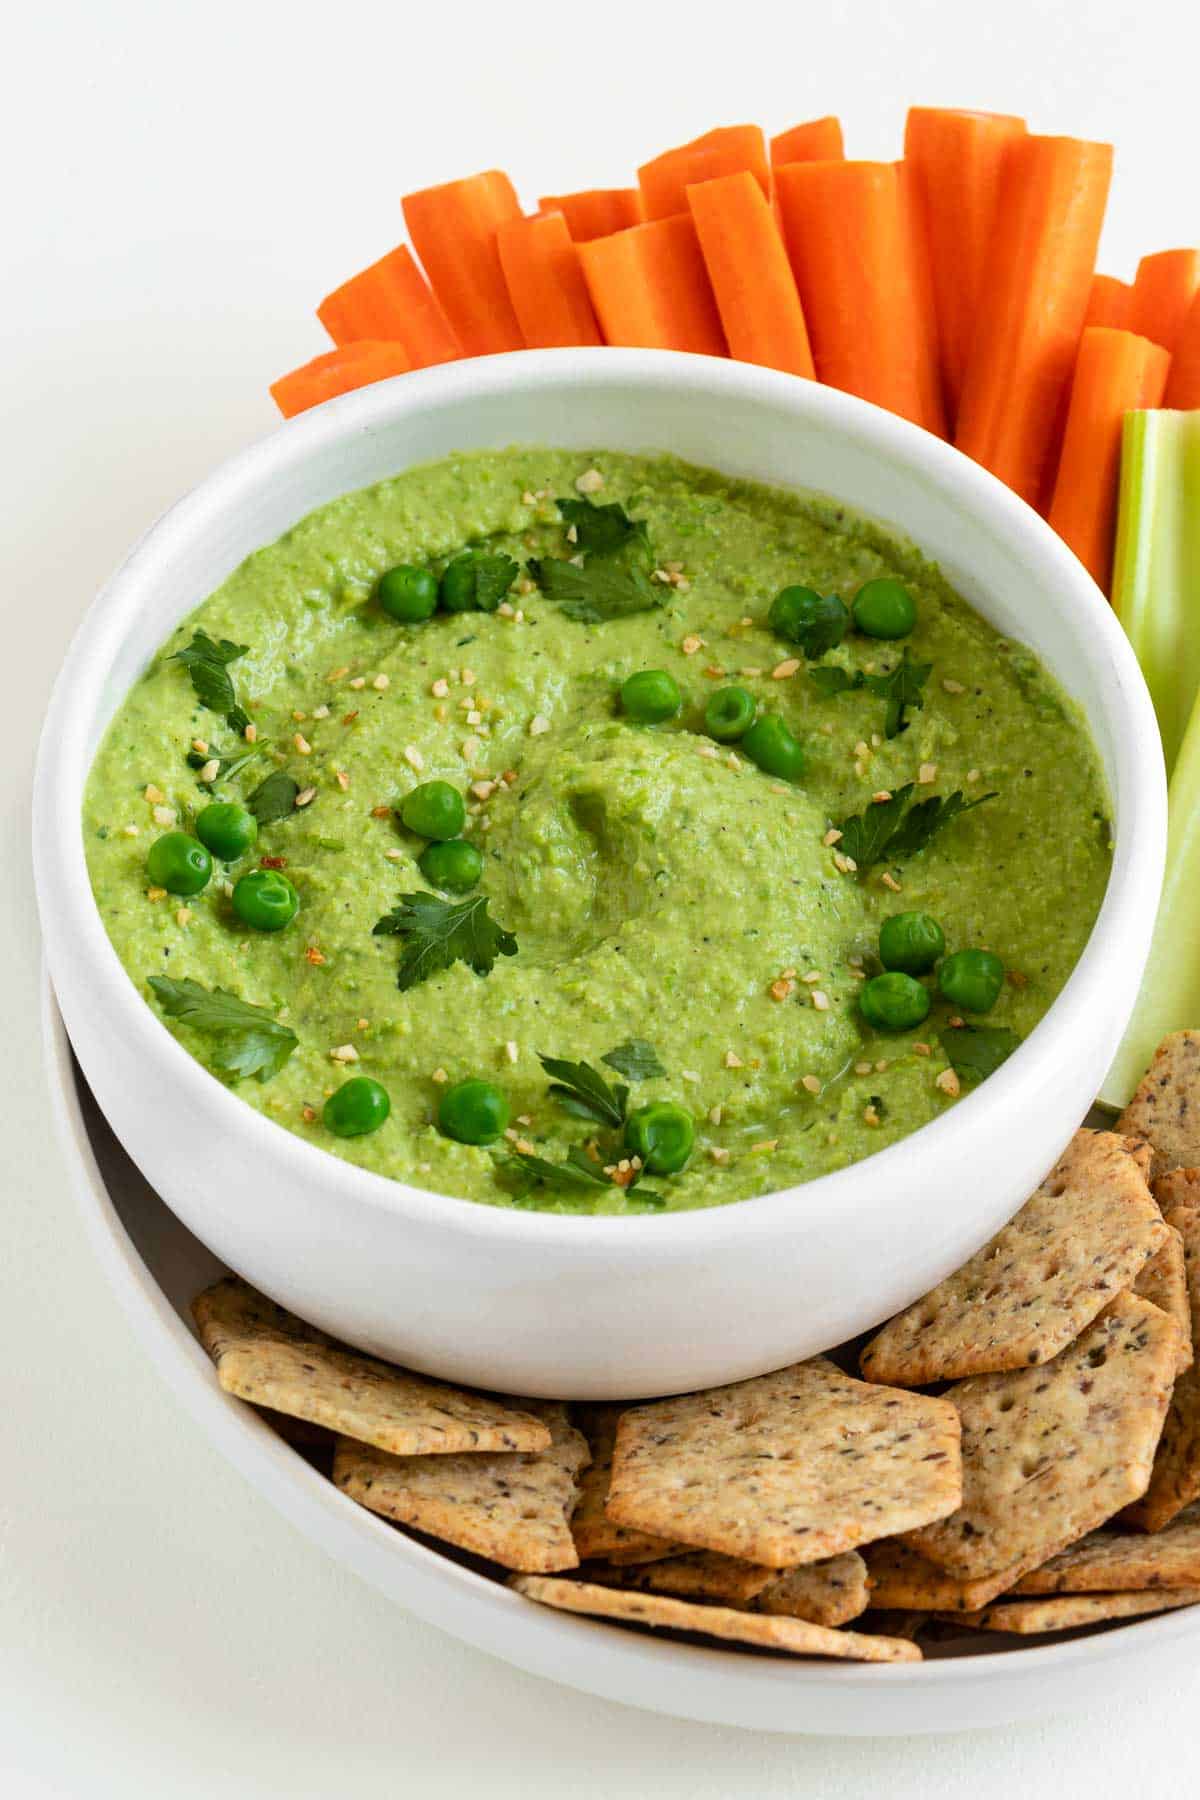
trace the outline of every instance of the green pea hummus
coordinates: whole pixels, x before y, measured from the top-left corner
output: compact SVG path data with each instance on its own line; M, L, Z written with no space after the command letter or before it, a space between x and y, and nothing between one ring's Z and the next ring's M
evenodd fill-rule
M988 947L1010 973L987 1023L1027 1035L1057 996L1087 940L1110 873L1109 801L1082 717L1028 650L1000 638L918 554L829 501L738 482L670 458L520 448L453 457L335 500L249 559L176 632L120 708L96 756L82 821L96 902L118 956L151 1005L150 974L221 987L285 1020L300 1043L272 1080L242 1080L238 1095L283 1126L338 1156L401 1181L493 1205L610 1213L706 1207L793 1186L856 1161L920 1127L954 1103L957 1082L941 1042L955 1014L942 999L918 1029L888 1036L867 1029L856 1002L888 914L922 908L940 920L948 948ZM467 544L527 557L573 554L555 499L578 491L646 521L661 606L601 623L578 623L523 576L500 612L439 613L425 624L396 624L372 600L379 574L401 561L440 568ZM396 807L417 783L437 776L468 795L466 835L482 849L491 915L519 944L483 977L462 961L400 992L397 939L372 933L401 895L427 889ZM246 749L220 716L200 706L177 652L196 628L249 647L229 671L253 722L256 760L214 787L217 798L240 800L277 767L313 793L190 901L160 893L147 881L147 848L176 819L184 829L214 793L186 757ZM864 688L827 696L765 622L773 595L797 582L850 600L867 578L899 576L918 604L909 656L933 668L906 730L884 737L884 701ZM666 1075L632 1084L631 1105L671 1098L696 1117L696 1148L685 1171L625 1192L620 1146L551 1098L538 1054L592 1063L632 1038L652 1043ZM580 1190L530 1182L511 1167L515 1136L478 1148L440 1136L434 1119L446 1081L483 1075L507 1094L520 1150L553 1162L590 1141L609 1184ZM863 870L846 867L830 827L911 781L921 796L998 796L954 821L916 855ZM804 780L785 784L703 734L704 703L725 676L790 724L808 754ZM281 859L300 896L297 918L275 934L247 928L231 910L231 881L262 858ZM321 1122L326 1096L355 1074L374 1076L391 1095L390 1119L370 1136L338 1139ZM668 724L641 725L620 714L616 690L634 670L666 669L684 692L683 712ZM850 633L820 664L870 674L894 668L903 646ZM184 1023L168 1024L202 1062L211 1042Z

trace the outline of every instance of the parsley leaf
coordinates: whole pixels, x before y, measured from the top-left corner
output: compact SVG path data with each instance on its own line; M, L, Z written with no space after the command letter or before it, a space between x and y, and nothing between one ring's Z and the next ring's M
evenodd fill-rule
M837 847L843 855L852 858L860 872L883 860L895 860L913 855L926 847L935 834L961 816L997 796L993 791L967 803L959 790L946 797L935 796L908 806L915 785L910 781L895 791L889 800L871 805L862 812L839 821L837 827L842 835Z
M585 499L559 498L556 503L564 522L575 530L573 548L585 554L608 555L624 548L633 541L648 548L647 521L631 519L619 503L597 504Z
M809 678L826 697L832 697L863 688L866 684L866 678L861 670L856 670L852 676L849 672L837 665L828 665L809 670Z
M228 665L247 653L248 647L225 639L216 642L203 630L195 629L191 643L167 660L179 660L188 671L197 699L207 709L223 715L231 730L241 733L250 722L249 715L238 705L232 679L228 672Z
M547 599L558 605L569 618L586 623L599 623L654 609L662 604L663 595L652 583L642 562L601 561L580 567L572 561L554 558L531 559L527 568Z
M610 1085L601 1074L586 1062L576 1063L539 1054L544 1071L554 1079L549 1091L569 1113L618 1129L624 1125L630 1089L623 1084Z
M468 592L464 594L460 611L478 610L487 614L496 611L507 594L519 571L519 564L507 554L468 550L453 559L453 565L465 573Z
M908 728L907 709L912 708L922 709L924 703L923 688L932 670L932 664L918 664L911 661L906 647L899 662L893 670L883 675L865 675L862 682L870 691L886 699L885 736L891 740Z
M504 1160L537 1182L552 1185L580 1189L607 1188L612 1185L597 1165L592 1164L584 1151L577 1148L570 1152L565 1162L556 1163L530 1153L514 1152Z
M244 1001L219 986L209 990L190 978L176 980L151 974L147 980L166 1014L213 1038L212 1063L215 1070L235 1081L252 1075L264 1082L281 1070L299 1041L294 1031L274 1018L265 1008Z
M665 1076L667 1072L659 1059L654 1047L645 1040L629 1039L602 1056L601 1060L631 1081L647 1080Z
M432 894L419 892L403 895L397 905L374 925L373 935L397 935L404 940L397 981L402 992L459 961L465 961L480 977L491 973L497 955L514 956L518 950L517 939L488 916L489 898L480 894L458 903L448 902Z
M260 826L268 825L293 816L295 800L300 791L299 785L291 776L280 770L270 773L247 798L245 804Z
M1019 1046L1022 1040L1015 1031L1004 1027L967 1025L942 1032L939 1041L951 1065L960 1078L971 1083L977 1083L996 1071Z

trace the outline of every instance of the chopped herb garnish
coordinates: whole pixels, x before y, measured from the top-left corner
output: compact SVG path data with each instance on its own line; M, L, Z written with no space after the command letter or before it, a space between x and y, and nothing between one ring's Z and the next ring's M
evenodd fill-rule
M648 548L647 521L631 519L620 503L596 504L586 499L560 498L556 503L564 522L576 532L572 548L586 555L611 555L633 542Z
M497 955L514 956L518 950L517 939L488 916L489 897L480 894L458 903L448 902L432 894L416 892L402 896L395 907L375 924L372 935L394 935L403 938L402 955L397 977L398 986L403 992L459 961L466 962L479 976L490 974Z
M186 759L189 767L196 770L202 769L215 757L218 763L217 771L210 781L197 784L202 788L210 792L220 783L232 778L262 753L259 749L253 748L242 753L228 755L212 750L206 753L193 750L188 753Z
M969 1025L940 1032L940 1044L956 1074L963 1080L975 1084L996 1071L1019 1046L1022 1041L1018 1033L1007 1027Z
M807 660L816 661L841 644L850 627L850 613L838 595L824 595L802 586L783 589L772 604L769 619L772 629L800 650Z
M617 1129L624 1125L629 1095L629 1088L623 1084L610 1085L601 1074L585 1061L577 1063L538 1054L545 1072L553 1078L549 1092L568 1113Z
M602 1056L601 1060L631 1081L649 1080L665 1076L667 1072L652 1045L642 1039L629 1039Z
M197 698L205 708L224 716L230 729L240 733L251 722L249 716L238 704L228 665L247 653L248 647L225 639L214 641L205 631L196 629L191 643L167 660L179 660L187 669Z
M922 708L924 701L924 687L932 670L932 664L916 664L909 659L907 647L895 668L881 675L869 675L860 670L851 673L836 665L809 670L810 679L826 697L836 697L848 692L866 689L886 700L885 737L892 739L908 728L907 711L911 708Z
M246 799L246 806L256 819L260 827L271 824L292 816L295 810L295 800L300 791L299 785L292 777L280 769L269 774Z
M895 791L888 800L872 804L862 812L839 821L837 827L842 835L837 847L841 854L852 859L861 873L878 862L899 860L914 855L926 847L935 834L961 816L997 796L993 791L967 803L959 790L946 797L933 796L910 806L909 801L915 785L910 781Z
M579 622L599 623L655 609L662 604L663 592L654 586L644 565L639 560L628 563L618 560L595 562L581 567L571 561L555 558L531 559L527 568L547 599L560 606L567 616Z
M847 692L860 690L866 686L866 678L861 670L854 671L853 675L838 665L826 665L808 670L810 679L826 697L835 697Z
M190 978L178 980L151 974L147 980L166 1014L213 1038L212 1065L215 1070L235 1081L252 1075L264 1082L280 1071L299 1042L295 1033L264 1008L244 1001L218 986L210 991Z
M468 551L455 559L456 579L460 590L458 611L477 610L487 614L496 611L509 591L519 572L519 565L511 556L501 552Z
M584 1151L575 1146L569 1153L565 1162L556 1163L530 1153L514 1152L503 1160L538 1183L579 1189L606 1188L612 1185L597 1165L592 1164Z

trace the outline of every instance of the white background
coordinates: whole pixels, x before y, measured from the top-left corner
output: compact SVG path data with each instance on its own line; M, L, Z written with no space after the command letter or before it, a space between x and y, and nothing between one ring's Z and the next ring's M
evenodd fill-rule
M771 130L829 110L844 115L853 154L895 156L908 101L1023 111L1037 129L1114 139L1119 155L1103 264L1127 276L1141 251L1200 240L1197 28L1181 2L901 0L711 6L514 3L206 0L34 0L6 22L0 144L0 405L4 848L3 1227L0 1280L0 1787L7 1796L331 1796L335 1794L729 1796L1077 1796L1194 1787L1200 1743L1200 1677L1192 1667L1095 1715L1002 1732L904 1741L785 1740L657 1720L523 1677L408 1618L326 1562L210 1452L143 1357L90 1259L49 1134L36 1029L36 928L27 870L28 774L47 690L68 636L99 582L161 509L226 455L274 424L266 382L326 346L311 309L322 293L397 241L401 192L497 163L525 195L626 182L636 162L711 125L758 117Z

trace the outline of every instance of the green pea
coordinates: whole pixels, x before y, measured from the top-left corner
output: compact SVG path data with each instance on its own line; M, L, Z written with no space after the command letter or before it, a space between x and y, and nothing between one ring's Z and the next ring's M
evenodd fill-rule
M632 674L622 685L619 696L622 708L629 717L639 722L652 723L662 722L676 716L682 704L682 697L679 687L670 674L663 670L649 669Z
M274 932L284 928L296 915L299 905L299 897L291 881L278 870L256 869L244 874L233 887L232 902L234 911L243 922L257 930Z
M930 1011L931 999L929 992L911 975L897 970L874 977L863 985L859 995L859 1004L862 1015L869 1025L880 1031L901 1033L921 1024Z
M986 1013L994 1006L1003 988L1005 972L1001 959L991 952L977 949L968 949L955 952L944 960L939 968L938 981L942 995L954 1006L973 1013Z
M753 724L756 716L757 704L753 696L745 689L735 685L718 688L711 696L705 709L704 721L706 733L719 742L733 742L743 737Z
M205 888L212 876L212 859L208 849L195 838L182 831L171 831L155 839L148 852L146 866L150 883L179 896L194 896Z
M437 842L456 838L461 832L465 822L465 804L462 794L446 781L435 779L418 785L403 800L399 810L401 819L406 828L415 834Z
M944 934L938 922L928 914L920 911L909 911L892 915L884 921L879 933L879 955L885 969L917 975L930 970L945 950Z
M213 802L203 808L196 817L196 835L211 853L225 862L231 862L238 859L255 845L258 835L258 822L255 816L243 806L230 802Z
M789 643L802 647L808 655L821 655L841 642L849 626L850 616L845 605L837 595L823 595L806 586L794 585L782 589L772 602L768 615L768 623L772 631Z
M681 1171L688 1161L694 1145L694 1120L686 1110L673 1102L659 1101L644 1105L630 1114L626 1122L624 1138L626 1149L640 1157L644 1167L652 1173L665 1175Z
M323 1110L323 1123L334 1135L345 1138L369 1134L378 1129L387 1119L391 1110L389 1093L380 1083L369 1077L359 1076L347 1081L326 1100Z
M510 1109L504 1094L491 1083L473 1077L449 1087L441 1098L437 1118L439 1130L446 1136L463 1143L473 1145L485 1145L500 1137L509 1124Z
M483 856L475 845L459 838L451 841L430 842L418 857L418 867L431 886L453 893L465 893L478 884L483 870Z
M429 618L437 610L439 585L435 576L428 570L414 565L400 564L385 572L377 583L376 596L380 607L388 615L399 622L418 622Z
M766 714L759 717L741 739L742 751L764 772L782 779L794 782L801 779L805 766L805 757L803 748L783 719L776 714Z
M900 582L891 578L876 578L865 583L859 590L852 604L851 612L856 628L865 635L880 639L897 639L909 635L915 627L917 615L915 603L908 589Z

